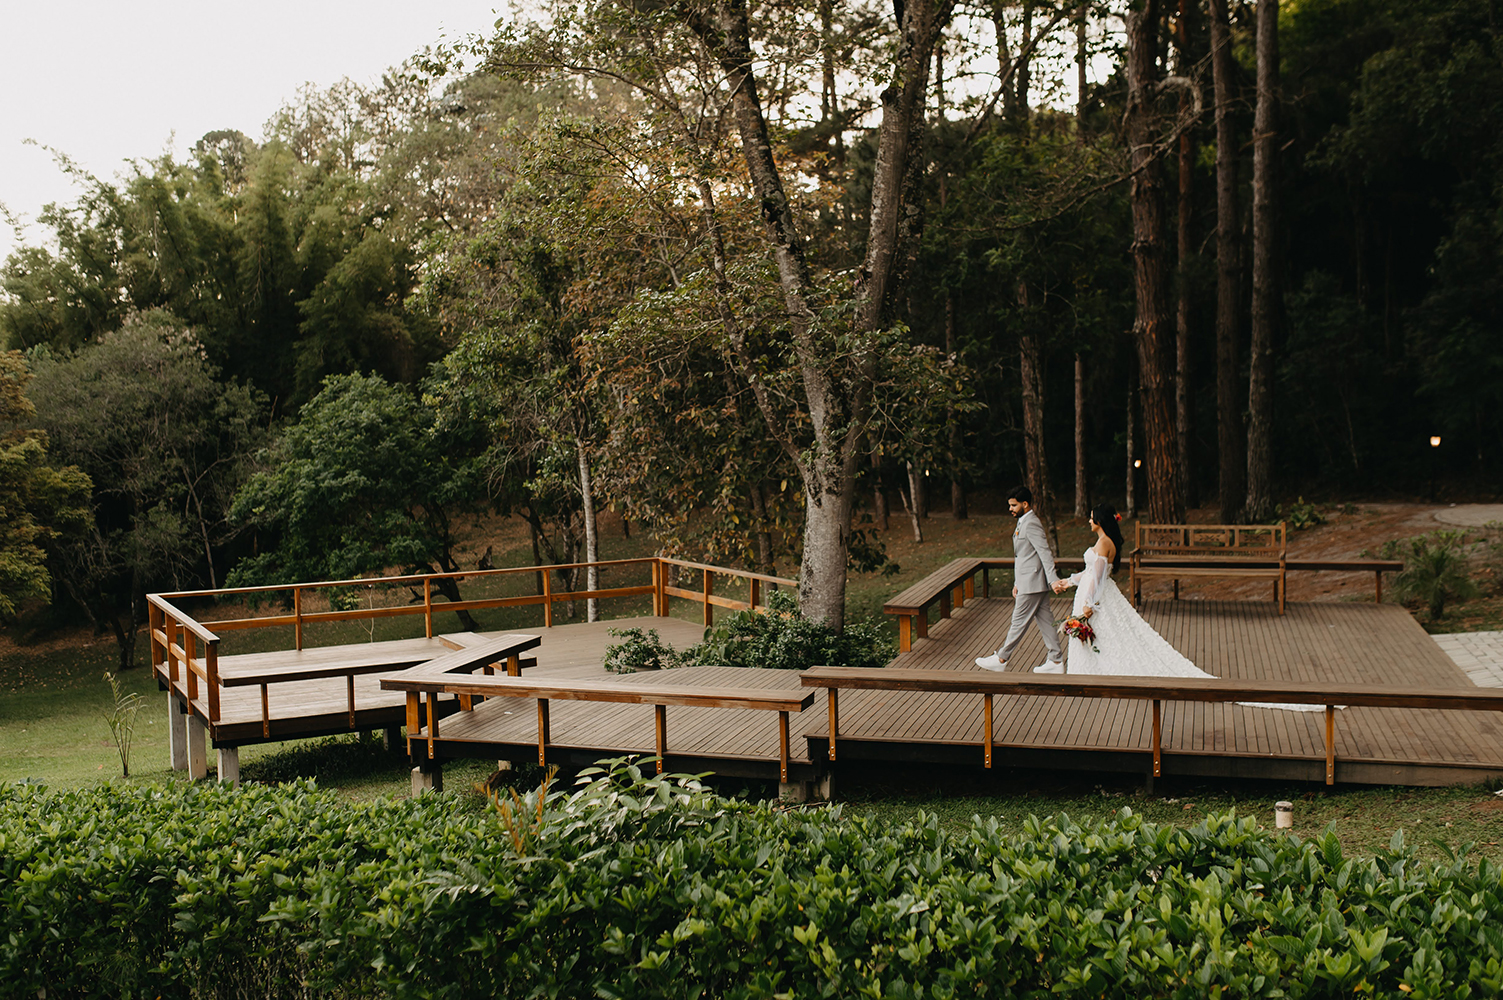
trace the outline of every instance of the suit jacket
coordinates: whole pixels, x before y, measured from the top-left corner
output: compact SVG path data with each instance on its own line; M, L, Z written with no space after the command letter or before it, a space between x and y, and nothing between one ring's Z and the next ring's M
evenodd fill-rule
M1053 558L1042 522L1034 511L1030 510L1018 519L1013 538L1015 561L1014 567L1015 583L1020 594L1047 592L1059 578L1056 571Z

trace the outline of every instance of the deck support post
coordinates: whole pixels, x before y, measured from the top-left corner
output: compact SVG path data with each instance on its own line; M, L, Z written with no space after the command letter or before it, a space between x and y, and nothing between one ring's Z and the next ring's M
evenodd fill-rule
M780 710L779 715L780 776L780 783L787 783L790 759L789 712Z
M1325 705L1325 712L1326 776L1325 781L1327 785L1334 785L1334 765L1335 761L1334 740L1334 705Z
M1162 776L1161 761L1161 745L1162 741L1161 718L1161 703L1160 699L1154 699L1152 704L1153 752L1153 761L1151 778L1156 778Z
M441 792L443 788L443 777L441 764L434 762L414 767L411 772L411 790L413 797L426 792Z
M990 769L993 765L993 752L994 748L993 739L993 695L988 693L984 695L984 766Z
M546 766L546 750L550 737L549 700L545 698L539 698L537 702L538 720L538 760L539 766Z
M912 647L912 628L913 616L901 614L898 618L899 634L899 652L909 652Z
M235 788L240 786L240 774L239 751L238 745L218 748L217 753L217 777L219 782L231 782Z
M382 729L382 739L383 749L389 752L394 752L400 749L404 749L401 733L401 728L396 726L387 726Z
M655 745L657 757L657 772L660 776L665 773L666 767L667 738L666 731L666 705L659 704L654 706L655 724Z
M832 761L836 760L836 744L839 730L838 689L830 686L827 690L828 700L828 759Z
M190 780L201 780L207 776L207 728L204 722L196 715L189 713L186 718L187 769Z
M173 692L169 690L167 697L169 752L170 768L175 771L185 770L188 766L186 717L178 700Z

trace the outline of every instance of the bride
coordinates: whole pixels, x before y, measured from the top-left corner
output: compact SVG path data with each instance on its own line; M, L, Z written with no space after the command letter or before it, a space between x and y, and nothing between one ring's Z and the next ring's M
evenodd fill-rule
M1065 671L1070 674L1100 674L1210 678L1215 676L1201 670L1169 644L1138 614L1110 577L1120 563L1124 541L1118 523L1119 518L1112 506L1103 503L1091 510L1090 526L1097 536L1096 544L1085 551L1085 570L1055 584L1055 593L1061 593L1068 587L1077 587L1072 616L1088 624L1097 636L1092 643L1073 636L1069 638ZM1060 672L1060 667L1046 663L1038 672Z
M1069 674L1100 674L1194 678L1215 678L1199 668L1158 634L1135 610L1110 577L1119 564L1124 542L1114 507L1103 503L1091 511L1090 526L1097 536L1096 544L1084 552L1085 570L1053 585L1057 594L1074 585L1077 589L1071 616L1088 623L1096 638L1089 643L1070 635L1063 671ZM1322 710L1318 705L1268 703L1238 703L1253 707L1305 712ZM1063 668L1052 663L1035 668L1035 672L1060 673Z

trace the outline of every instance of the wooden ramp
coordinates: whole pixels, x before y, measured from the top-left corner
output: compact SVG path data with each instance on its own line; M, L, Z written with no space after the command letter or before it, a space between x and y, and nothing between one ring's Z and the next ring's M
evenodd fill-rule
M1158 601L1145 604L1144 616L1171 644L1211 673L1228 679L1469 689L1472 683L1402 608L1386 605L1334 603L1290 604L1284 617L1271 602ZM1390 708L1349 708L1336 713L1337 782L1424 785L1470 783L1503 776L1503 728L1491 713ZM1324 713L1266 709L1232 704L1168 703L1163 706L1163 774L1325 780ZM995 766L1147 773L1152 747L1151 709L1144 701L998 696L994 708ZM840 696L839 759L895 760L983 767L984 716L981 698L976 695L844 690ZM668 765L675 770L712 770L733 775L768 776L776 770L777 732L765 713L725 709L669 708ZM653 752L654 732L651 706L568 702L551 708L550 760L575 766L609 755ZM537 760L536 704L524 699L493 699L443 721L435 756ZM1011 616L1011 600L973 600L936 624L893 667L979 672L972 659L1001 645ZM653 627L678 646L698 640L699 627L671 619L653 618L544 629L537 671L599 677L606 627ZM798 688L796 673L703 666L617 677L615 684ZM829 767L826 713L818 703L793 719L795 772L802 778ZM1014 661L1027 667L1044 660L1044 647L1034 631L1025 641ZM1070 605L1061 597L1054 611L1062 617Z

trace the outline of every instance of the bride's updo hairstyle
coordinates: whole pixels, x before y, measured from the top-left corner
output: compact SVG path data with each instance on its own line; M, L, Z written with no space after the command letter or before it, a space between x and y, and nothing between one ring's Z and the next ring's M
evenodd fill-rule
M1118 569L1125 544L1115 508L1109 504L1100 504L1091 510L1091 518L1097 525L1101 526L1105 534L1113 543L1116 549L1113 561L1113 572Z

